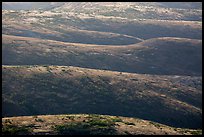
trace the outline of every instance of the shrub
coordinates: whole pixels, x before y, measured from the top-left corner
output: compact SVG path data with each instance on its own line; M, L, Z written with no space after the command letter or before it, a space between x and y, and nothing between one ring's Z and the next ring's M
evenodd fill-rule
M88 119L86 122L85 120L82 122L75 122L62 125L56 125L54 128L54 130L58 132L58 134L67 135L93 135L91 134L100 135L105 135L116 134L114 127L113 128L114 122L110 119L102 119L97 115L89 115Z
M160 126L160 124L154 122L150 122L151 125L152 123L155 127L159 128Z
M111 122L113 121L107 120L93 119L87 122L92 126L95 126L96 125L104 127L107 126L111 126L115 123Z
M60 134L65 135L81 135L79 134L83 135L81 134L85 135L89 135L90 133L91 132L87 129L88 125L89 124L75 123L68 123L70 124L61 125L57 125L53 128Z
M193 135L202 135L202 130L196 130L194 131L188 131Z
M74 116L66 116L66 118L73 120L74 120Z
M130 122L123 122L127 125L136 125L134 123Z
M123 122L122 119L121 119L117 117L116 118L112 118L112 121L115 122Z
M192 130L186 129L182 129L177 132L179 132L183 134L185 133L189 133L193 135L202 135L202 130Z
M6 123L12 124L11 120L10 119L6 119L5 122Z
M35 121L38 122L44 122L44 120L40 118L36 118Z
M29 128L27 127L22 127L24 126L20 127L12 125L5 125L7 126L3 126L2 129L2 135L27 135L31 133Z

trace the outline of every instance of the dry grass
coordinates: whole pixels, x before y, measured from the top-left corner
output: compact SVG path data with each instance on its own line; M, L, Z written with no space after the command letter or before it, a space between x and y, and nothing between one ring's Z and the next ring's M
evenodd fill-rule
M163 125L158 123L154 123L150 121L133 118L122 117L105 115L99 115L79 114L71 114L67 115L63 114L64 115L47 115L29 116L13 117L3 118L2 121L3 127L7 126L5 125L14 125L20 127L28 127L32 130L32 134L58 134L53 127L55 127L55 125L63 125L73 123L81 123L79 122L85 123L92 119L92 120L96 119L101 120L111 120L118 119L118 122L113 122L114 128L116 130L116 134L121 134L121 135L125 134L140 135L164 135L168 134L169 135L191 135L191 133L198 131L196 130L195 130L175 128ZM40 119L43 121L38 121L35 119ZM185 130L187 132L181 132L182 130L184 131ZM9 120L12 123L8 123ZM133 123L131 124L126 124L128 123Z

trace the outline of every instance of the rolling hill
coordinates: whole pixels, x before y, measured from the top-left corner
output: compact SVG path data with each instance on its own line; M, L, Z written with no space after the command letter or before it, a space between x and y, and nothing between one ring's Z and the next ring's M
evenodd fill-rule
M2 2L2 135L81 135L151 135L202 135L202 2L196 2L39 2Z
M116 116L103 115L89 114L74 114L70 115L48 115L32 116L14 117L2 118L3 123L3 127L2 131L3 135L201 135L203 131L199 130L186 129L170 127L165 125L150 121L133 118L124 117Z
M174 38L170 37L150 39L136 44L125 46L124 45L116 46L98 45L88 44L68 43L57 41L33 38L21 37L15 36L3 35L2 51L2 60L3 64L8 65L41 65L45 64L49 65L68 65L89 68L120 71L125 72L148 74L169 75L183 75L202 76L202 40L191 39L181 38Z
M149 120L176 127L195 128L202 128L202 77L178 76L163 76L126 73L110 71L89 69L67 66L2 66L2 103L3 109L2 114L4 117L11 116L34 115L50 114L83 113L89 113L115 115L133 117Z
M43 39L49 39L67 42L90 44L107 45L127 45L141 42L142 39L147 39L161 37L177 37L195 39L202 39L202 12L200 8L186 9L179 9L169 8L167 3L152 3L151 5L147 5L147 3L94 3L76 3L72 3L66 3L56 8L47 10L2 10L2 32L3 34L19 36L40 38ZM167 4L167 8L163 6ZM50 5L49 3L44 5Z

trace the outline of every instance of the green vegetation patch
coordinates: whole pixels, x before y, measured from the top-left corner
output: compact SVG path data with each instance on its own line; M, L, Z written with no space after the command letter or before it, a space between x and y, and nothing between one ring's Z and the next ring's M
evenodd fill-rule
M188 131L193 135L202 135L202 130L195 130L193 131Z
M116 122L123 122L121 118L117 117L111 119L113 120L111 121Z
M56 125L54 128L54 129L58 134L65 135L112 135L116 134L116 129L115 131L114 126L115 122L110 118L101 117L94 114L92 118L91 115L90 115L87 121L79 122L73 121L75 122L68 123L61 125Z
M31 134L31 129L27 127L23 126L18 126L20 127L13 125L4 125L2 128L2 135L26 135Z
M177 131L183 134L188 133L192 134L193 135L202 135L202 130L196 130L182 129L178 129Z

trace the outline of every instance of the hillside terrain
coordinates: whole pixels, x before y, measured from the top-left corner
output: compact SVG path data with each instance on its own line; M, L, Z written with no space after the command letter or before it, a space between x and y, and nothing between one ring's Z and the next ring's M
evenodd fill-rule
M161 124L150 121L133 118L124 117L116 116L103 115L89 114L71 114L69 115L49 115L31 116L15 117L3 118L3 127L2 131L4 135L14 135L12 134L19 135L201 135L203 131L199 130L185 129L171 127Z
M201 77L179 76L164 76L150 75L136 74L99 70L89 69L67 66L2 66L2 78L3 116L13 116L30 115L72 113L92 113L135 117L149 120L177 127L201 128L202 122L202 81Z
M196 2L2 2L2 134L25 135L35 134L68 135L79 134L86 135L99 134L112 135L202 135L202 2Z
M152 3L151 5L147 5L147 3L91 3L93 2L78 3L70 2L55 8L47 10L40 9L38 10L2 10L2 32L3 34L19 36L31 37L56 40L66 42L105 45L125 45L137 43L144 39L163 37L176 37L196 39L202 39L202 10L198 7L194 9L184 9L166 8L163 6L169 4Z
M6 35L3 35L2 48L2 60L3 64L10 65L41 65L45 64L50 65L67 65L90 68L109 70L113 70L125 72L166 75L183 75L202 76L202 40L191 39L181 38L174 38L170 37L158 38L146 40L140 43L126 46L110 46L104 45L102 46L90 44L85 44L69 43L57 41L23 37Z

